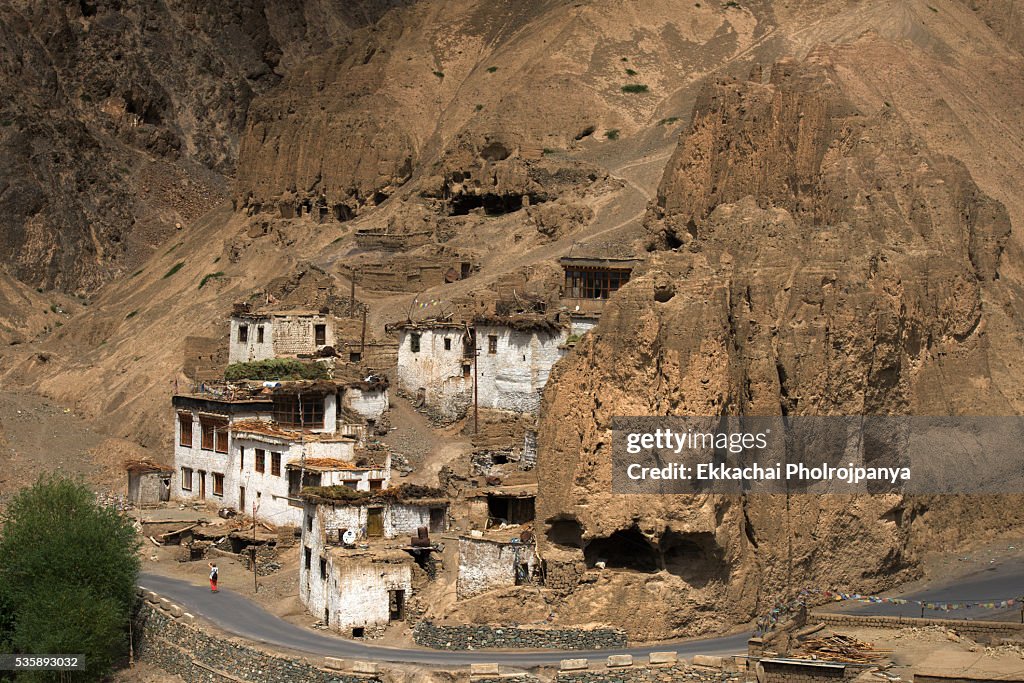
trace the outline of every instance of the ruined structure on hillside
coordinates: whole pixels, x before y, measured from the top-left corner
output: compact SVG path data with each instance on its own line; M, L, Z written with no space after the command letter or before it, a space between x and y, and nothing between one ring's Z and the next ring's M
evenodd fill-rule
M333 318L324 312L304 310L250 312L243 307L237 307L230 320L229 351L228 363L257 361L282 357L313 356L335 345L335 326Z

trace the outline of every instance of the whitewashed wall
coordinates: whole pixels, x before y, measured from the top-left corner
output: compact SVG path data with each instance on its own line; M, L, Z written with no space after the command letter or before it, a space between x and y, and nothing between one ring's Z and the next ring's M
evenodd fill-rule
M254 318L244 317L232 317L230 321L229 344L229 363L248 362L269 359L274 357L272 321L269 317ZM246 325L248 333L246 342L240 342L238 338L239 329L240 325ZM257 326L263 326L263 343L258 343Z
M468 537L459 537L459 571L457 581L457 598L462 599L493 589L516 584L516 564L521 563L528 563L531 576L536 559L532 544L512 544Z
M379 420L389 408L389 396L386 388L371 390L364 390L357 387L350 387L345 389L342 400L344 408L356 413L365 419Z
M409 395L416 396L420 390L424 390L426 404L438 414L453 419L461 416L471 404L473 383L472 371L468 377L464 377L463 366L463 339L464 331L456 328L439 328L435 329L400 330L399 336L397 376L400 388ZM420 334L420 351L412 352L411 339L415 333ZM444 339L449 339L450 348L445 350Z
M562 330L554 334L544 331L515 330L504 326L477 325L478 361L478 399L480 407L534 414L539 411L541 394L553 366L565 353L560 347L568 336L568 331ZM489 353L490 344L489 337L493 335L498 338L496 353Z

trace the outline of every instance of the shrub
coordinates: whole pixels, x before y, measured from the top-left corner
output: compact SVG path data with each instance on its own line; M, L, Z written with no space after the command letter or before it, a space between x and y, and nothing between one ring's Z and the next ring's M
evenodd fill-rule
M486 69L488 73L493 73L497 71L499 67L495 66L491 66Z
M133 310L126 315L125 320L128 320L134 317L138 314L138 310Z
M617 140L619 137L619 133L620 133L619 129L612 129L605 132L605 137L610 140Z
M649 89L647 85L641 84L630 84L622 86L621 90L626 93L643 93L648 92Z
M163 279L169 278L179 271L184 265L184 262L179 262L173 266L162 278Z
M679 117L673 116L672 117L664 118L658 121L657 125L661 126L666 125L671 125L675 123L679 120Z
M629 68L628 67L625 71L627 75L631 76L635 76L639 73L633 69Z
M480 111L483 109L483 105L481 104L476 104L475 107L475 111L479 112Z
M433 71L433 75L434 75L439 78L444 78L445 74L443 72L439 71Z
M210 280L214 278L220 278L224 275L223 271L216 271L218 272L209 273L204 276L201 280L198 286L198 289L202 289L206 283Z
M0 535L0 651L28 655L52 653L84 653L87 671L75 675L75 680L101 680L109 672L114 661L127 651L129 622L135 602L135 585L139 569L137 536L128 517L115 509L99 506L93 493L82 483L52 475L17 494L8 507ZM53 678L34 678L30 680L57 680Z
M284 380L300 380L327 379L329 375L327 368L319 363L304 363L295 359L279 359L275 358L258 361L235 363L228 366L225 372L225 379L230 381L249 380L265 381Z

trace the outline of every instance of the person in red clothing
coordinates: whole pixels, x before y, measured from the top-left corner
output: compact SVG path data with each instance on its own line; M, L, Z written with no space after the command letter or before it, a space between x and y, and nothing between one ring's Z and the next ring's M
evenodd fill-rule
M210 586L212 592L218 592L217 584L218 580L218 569L216 563L209 563L210 570Z

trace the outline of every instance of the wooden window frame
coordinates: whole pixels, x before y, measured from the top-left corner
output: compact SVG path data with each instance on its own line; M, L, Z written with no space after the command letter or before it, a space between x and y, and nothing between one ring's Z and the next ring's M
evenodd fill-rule
M248 343L248 324L239 324L237 332L237 339L238 343Z
M497 353L498 345L498 335L488 335L488 354L493 355Z
M193 468L187 467L181 467L181 487L182 491L192 491L194 482L194 472ZM188 474L188 486L185 485L185 479L186 471Z
M265 340L264 331L264 325L256 325L256 344L263 344Z
M327 345L327 326L323 323L317 323L313 325L314 339L314 346L323 346Z
M272 451L270 452L271 458L271 468L270 475L280 477L281 475L282 454L280 452Z
M224 484L225 474L213 472L212 475L213 482L212 483L212 492L214 496L224 497Z
M414 333L410 333L410 351L413 353L419 353L421 349L421 334L417 332L412 332Z
M266 453L265 449L254 449L255 453L254 458L254 468L256 473L264 474L266 470Z
M193 448L193 415L190 413L178 413L179 435L179 445L183 447Z
M326 415L325 402L325 396L319 395L315 396L302 396L301 402L298 396L286 396L274 398L273 418L275 423L287 428L320 429L324 428Z

